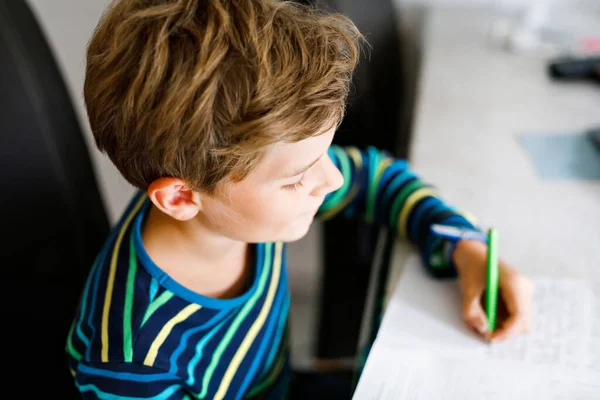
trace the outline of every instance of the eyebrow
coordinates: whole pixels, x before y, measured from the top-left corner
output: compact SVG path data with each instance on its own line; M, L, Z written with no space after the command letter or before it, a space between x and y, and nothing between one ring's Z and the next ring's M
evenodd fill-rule
M289 178L292 177L299 175L305 172L309 169L320 160L323 156L322 155L315 160L305 167L304 167L285 175L285 177Z

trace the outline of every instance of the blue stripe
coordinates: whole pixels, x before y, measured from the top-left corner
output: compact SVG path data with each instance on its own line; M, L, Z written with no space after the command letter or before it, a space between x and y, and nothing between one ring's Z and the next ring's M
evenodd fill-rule
M338 189L332 192L331 196L327 196L321 206L324 209L329 209L334 206L347 197L352 187L352 180L354 167L353 166L353 162L350 156L344 150L337 146L331 147L334 152L340 164L339 170L343 177L343 185Z
M261 379L264 378L271 368L278 351L283 338L284 330L286 326L289 311L290 299L289 295L286 295L286 298L278 325L276 335L276 340L273 344L268 358L262 373L261 374Z
M408 165L407 161L395 159L391 165L386 168L382 175L380 180L379 185L381 189L392 179L397 175L408 169Z
M287 292L284 285L285 279L280 279L278 290L277 302L275 308L271 308L269 321L265 329L262 340L259 347L253 356L253 360L251 366L247 371L244 379L238 390L236 398L238 400L242 398L246 392L250 384L255 377L260 364L265 361L263 359L267 344L271 344L272 336L274 332L276 324L278 321L277 317L281 311L282 307L285 302ZM282 268L283 271L285 275L285 268Z
M108 242L103 252L103 256L98 265L96 276L94 278L94 282L92 292L92 297L91 301L90 310L88 317L87 323L90 328L91 332L90 338L93 339L95 336L95 328L93 324L93 317L95 313L96 309L96 302L101 272L103 270L105 261L106 255L108 251L113 246L108 246ZM91 350L92 346L91 345L87 347L86 356L86 361L91 359ZM111 235L110 243L112 243L113 235Z
M196 377L194 371L197 365L203 357L203 350L206 345L212 338L223 326L235 313L230 313L230 314L205 336L197 344L194 358L190 361L187 368L188 378L186 382L189 386L194 386Z
M459 227L467 227L475 229L475 228L466 218L461 215L457 214L454 215L447 218L446 218L439 222L441 224L445 224L454 226Z
M417 239L417 245L419 248L423 247L430 233L430 227L432 223L439 223L436 218L441 214L454 213L454 210L450 207L443 203L441 203L432 209L429 209L422 218L418 228Z
M187 347L187 342L190 336L202 330L211 328L224 318L229 312L230 314L230 309L224 309L219 312L203 324L197 327L188 330L183 334L181 338L180 343L176 349L173 353L170 358L170 373L176 374L178 370L177 360L180 355L184 352Z
M90 271L90 277L95 275L94 280L90 310L88 314L87 323L91 331L90 342L95 336L95 328L93 324L93 318L96 311L96 302L101 272L105 266L106 256L109 251L113 249L114 240L120 231L120 227L127 218L130 213L134 210L135 206L139 200L145 193L142 191L138 191L132 198L125 211L115 226L104 244L100 254L97 271L93 272ZM91 345L88 345L86 352L86 360L90 360L91 352Z
M367 188L365 201L365 211L367 222L374 222L376 212L375 207L378 185L373 187L377 169L381 159L380 154L374 147L370 146L367 149L367 163L368 177L366 187ZM374 197L370 197L372 193Z
M159 284L155 277L151 277L151 280L149 292L149 302L151 303L155 298L158 292L159 288Z
M335 148L339 148L339 146L333 145L331 146L330 146L327 153L328 153L328 155L336 167L339 169L341 168L340 163L340 162L334 149Z
M82 297L82 302L80 306L80 314L76 326L76 331L77 335L81 341L85 344L87 350L90 344L89 339L85 335L82 330L81 326L85 318L85 313L87 302L87 300L90 295L90 287L93 280L94 275L96 275L97 271L100 267L100 259L105 260L103 255L106 251L106 246L97 256L94 263L87 280L85 286Z
M163 400L167 399L173 395L177 391L182 387L179 385L173 385L163 391L159 394L151 397L134 397L118 395L111 394L101 391L97 386L92 384L88 384L82 385L76 384L80 392L83 393L89 391L93 392L99 400Z
M423 261L424 265L429 269L431 269L429 262L430 257L434 249L441 245L442 241L440 238L434 235L430 234L427 238L424 245L421 249L421 254Z
M382 200L379 206L382 212L387 212L389 214L391 205L389 204L393 196L401 185L405 183L411 179L418 179L417 176L410 172L406 171L406 172L393 178L392 182L391 182L382 196Z
M454 212L452 208L445 204L440 201L440 204L439 204L435 207L426 211L425 215L421 216L423 220L428 220L433 217L437 214L441 212L447 211L451 211Z
M261 275L262 264L259 259L254 265L256 273L251 288L240 296L229 299L222 299L214 298L202 295L191 290L182 285L167 274L152 260L144 247L141 236L141 226L144 214L150 203L150 201L144 204L134 222L133 231L136 252L140 261L148 273L158 280L159 284L185 300L192 303L201 305L207 308L216 309L231 308L243 305L254 293L258 289L259 278ZM264 243L256 243L257 254L261 254L265 245Z
M442 240L431 232L428 232L428 234L421 252L423 259L424 263L429 266L429 259L434 250L442 243ZM466 227L473 228L472 224L470 224L462 215L455 214L438 222L441 224L445 224L454 226L459 227Z
M108 370L91 367L84 364L79 364L78 371L88 375L100 376L107 378L137 382L152 382L162 380L180 380L180 378L170 373L154 373L148 374L125 372L112 371Z
M425 241L429 232L430 227L428 226L423 230L420 225L428 223L432 217L441 212L446 211L451 211L451 209L445 204L441 202L432 208L428 208L425 212L421 217L421 221L417 224L415 224L415 228L417 232L414 239L417 243L418 246L422 246L419 240L422 242Z
M341 171L341 167L340 162L334 150L334 147L338 147L340 146L333 145L331 146L330 146L327 152L328 155L331 160L337 169ZM331 192L330 192L326 195L322 204L326 204L326 203L330 197L332 197L335 192L335 191Z
M413 210L410 215L408 219L409 238L414 242L416 241L418 232L418 228L420 225L422 218L428 210L433 209L441 203L440 199L433 197L427 197L418 204Z

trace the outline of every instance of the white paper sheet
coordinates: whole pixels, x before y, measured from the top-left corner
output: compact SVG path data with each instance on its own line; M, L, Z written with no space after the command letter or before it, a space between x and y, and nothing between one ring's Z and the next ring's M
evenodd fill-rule
M499 344L486 344L464 324L460 314L460 296L456 280L444 281L434 280L427 276L417 257L406 265L386 310L386 314L353 399L437 399L600 399L600 286L586 281L534 278L535 287L533 328L530 333Z
M587 372L583 373L552 366L540 366L532 367L522 362L506 360L481 360L446 356L425 350L404 350L379 347L370 354L368 375L370 380L369 385L360 383L353 399L368 400L374 399L383 400L445 400L449 399L472 400L530 400L534 399L553 400L596 400L600 398L600 380L597 375Z

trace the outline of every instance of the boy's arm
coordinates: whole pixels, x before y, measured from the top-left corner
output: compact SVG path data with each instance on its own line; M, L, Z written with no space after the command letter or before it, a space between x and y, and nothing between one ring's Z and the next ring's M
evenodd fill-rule
M82 399L112 399L133 398L137 399L156 398L174 400L191 399L184 388L184 383L179 377L156 368L132 363L100 363L88 364L80 363L74 377L76 385Z
M469 216L439 199L433 187L422 182L410 169L406 161L393 158L386 153L370 147L362 151L352 147L344 148L334 145L329 148L329 156L344 176L344 183L341 188L327 196L317 215L326 220L340 213L348 217L359 217L373 223L383 224L396 231L401 239L407 239L418 247L424 262L431 274L437 277L455 276L456 271L451 262L452 258L450 244L432 234L430 228L432 224L443 224L472 229L477 229Z

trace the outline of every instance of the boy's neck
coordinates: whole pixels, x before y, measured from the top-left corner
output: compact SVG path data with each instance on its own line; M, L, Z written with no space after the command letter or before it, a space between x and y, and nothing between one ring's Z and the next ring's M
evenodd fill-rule
M142 227L142 241L147 252L152 260L164 271L179 283L191 290L203 295L220 298L230 298L240 295L244 290L252 261L248 254L249 244L228 238L215 232L201 222L201 218L195 218L189 221L180 221L170 217L152 205Z

